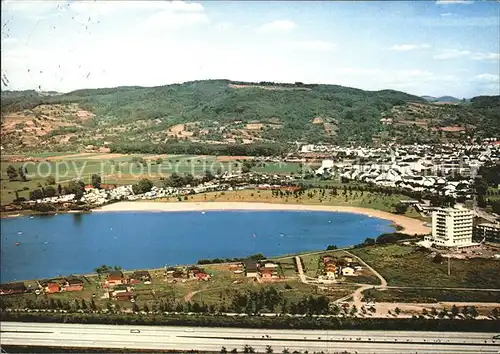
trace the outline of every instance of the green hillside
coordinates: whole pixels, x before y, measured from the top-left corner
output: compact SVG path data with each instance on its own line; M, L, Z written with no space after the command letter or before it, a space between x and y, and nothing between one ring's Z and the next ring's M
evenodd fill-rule
M91 144L100 147L107 141L115 151L134 151L149 152L154 144L154 152L186 152L184 146L189 143L205 151L208 143L243 144L290 144L296 141L315 143L321 142L343 144L351 142L372 143L375 136L378 140L406 138L406 134L398 134L411 119L422 119L411 114L408 119L402 119L401 129L383 125L380 120L385 117L405 117L408 105L431 107L426 114L436 118L430 126L435 127L441 124L441 113L435 110L446 110L447 124L461 123L474 133L481 129L481 123L486 122L491 133L499 132L499 97L473 99L468 104L444 107L433 105L422 98L394 90L368 91L334 85L278 84L266 82L256 83L231 82L227 80L209 80L155 87L126 87L80 90L61 95L39 96L32 91L16 92L10 91L2 92L2 137L3 144L11 149L30 149L29 141L22 140L21 124L31 127L30 118L42 131L32 135L38 145L51 149L60 149ZM79 122L73 111L65 111L70 104L94 114L92 121ZM413 140L428 140L430 135L417 129ZM8 130L8 124L13 118L16 111L16 131ZM51 107L57 107L59 115L54 119ZM432 139L440 139L442 134L434 134ZM26 129L25 134L33 133L33 129Z

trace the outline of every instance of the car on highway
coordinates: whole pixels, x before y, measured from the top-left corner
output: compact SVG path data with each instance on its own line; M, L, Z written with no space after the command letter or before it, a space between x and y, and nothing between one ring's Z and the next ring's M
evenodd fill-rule
M132 329L131 328L130 333L140 333L140 330L136 329Z
M187 332L194 332L194 329L192 328L188 328L184 330Z

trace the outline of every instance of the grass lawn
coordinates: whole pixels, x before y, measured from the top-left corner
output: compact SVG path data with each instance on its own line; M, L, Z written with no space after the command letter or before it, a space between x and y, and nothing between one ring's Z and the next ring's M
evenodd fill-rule
M278 174L283 174L298 173L301 167L301 163L284 163L268 162L264 162L263 165L255 166L257 167L252 168L252 171L261 173Z
M361 258L375 269L387 280L389 285L402 286L454 287L493 288L500 288L500 261L491 259L474 259L465 260L452 259L451 264L451 275L448 277L447 270L448 266L446 261L440 264L434 263L432 259L427 252L419 251L415 247L396 244L397 245L375 246L354 249L350 251Z
M341 195L341 190L337 196L330 195L328 189L323 197L318 189L312 189L303 195L298 197L290 196L273 196L271 190L244 190L236 191L214 192L193 195L189 196L188 201L199 202L261 202L283 204L289 203L294 204L328 205L337 206L345 206L362 207L391 212L394 210L393 205L399 202L399 200L408 198L402 195L394 194L391 196L384 196L380 194L368 192L354 192L350 195L345 196ZM412 207L405 215L411 217L420 216ZM158 199L156 201L163 202L168 201L172 202L177 201L177 197ZM313 193L312 197L307 195L309 192Z
M454 302L500 302L500 293L496 292L480 291L450 290L401 289L387 289L383 291L376 289L369 289L363 292L365 297L373 299L378 302L395 302L418 303Z

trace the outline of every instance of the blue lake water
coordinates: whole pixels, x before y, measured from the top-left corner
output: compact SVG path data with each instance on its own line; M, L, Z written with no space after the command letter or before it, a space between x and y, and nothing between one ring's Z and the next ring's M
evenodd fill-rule
M367 237L374 237L394 230L389 221L351 213L288 211L207 211L206 213L196 212L134 212L75 214L65 214L53 216L22 217L1 220L1 257L0 282L4 282L93 272L94 268L103 264L121 266L126 269L153 268L170 265L195 263L198 259L209 258L241 257L261 252L268 257L303 251L325 249L327 245L334 244L339 247L360 243Z

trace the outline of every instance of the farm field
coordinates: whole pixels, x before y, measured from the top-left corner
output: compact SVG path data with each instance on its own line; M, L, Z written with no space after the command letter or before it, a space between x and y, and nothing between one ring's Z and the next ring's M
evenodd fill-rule
M451 275L448 277L448 266L446 261L439 263L434 262L432 257L428 252L420 250L412 246L393 244L391 245L378 245L352 249L351 253L357 255L381 274L387 281L389 286L442 287L498 288L500 288L500 261L492 259L451 259Z

